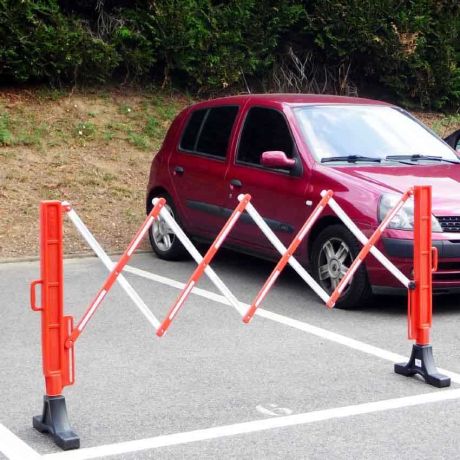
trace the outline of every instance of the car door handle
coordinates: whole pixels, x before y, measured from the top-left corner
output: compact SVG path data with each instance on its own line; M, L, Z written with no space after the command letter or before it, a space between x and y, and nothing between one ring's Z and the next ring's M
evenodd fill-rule
M183 175L185 171L183 167L180 166L176 166L174 169L174 174L181 175Z
M230 182L231 185L235 187L242 187L242 182L240 180L236 179L232 179Z

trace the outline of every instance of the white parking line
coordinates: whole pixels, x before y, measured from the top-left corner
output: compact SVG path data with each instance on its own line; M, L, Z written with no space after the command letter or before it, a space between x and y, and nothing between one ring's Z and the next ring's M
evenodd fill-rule
M210 428L143 439L112 444L59 453L43 455L42 460L83 460L135 452L163 447L172 446L206 440L257 432L273 429L306 424L328 420L378 412L456 399L460 398L460 388L451 390L442 390L430 393L342 407L316 411L312 412L272 418Z
M37 460L41 458L41 456L27 444L18 437L3 425L0 422L0 452L4 454L8 458L11 460Z
M256 311L256 315L294 328L353 349L369 354L394 363L408 361L407 357L348 337L298 320L260 308ZM175 280L148 272L131 266L126 266L125 271L150 280L182 290L185 284ZM191 293L203 297L221 304L230 305L226 298L216 293L199 288L194 287ZM460 384L460 374L452 372L438 367L439 372L449 376L453 382ZM240 302L240 306L244 309L250 308L248 304Z

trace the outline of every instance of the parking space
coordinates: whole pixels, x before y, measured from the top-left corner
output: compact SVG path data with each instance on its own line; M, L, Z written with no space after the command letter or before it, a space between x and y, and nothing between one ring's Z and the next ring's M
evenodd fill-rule
M406 338L406 299L385 297L369 307L353 311L327 310L295 274L288 269L268 296L261 311L248 326L243 324L237 312L220 297L209 282L203 278L195 295L191 295L164 338L159 339L122 290L115 286L76 344L76 384L65 391L70 420L82 443L80 451L61 453L50 440L31 428L31 416L40 413L43 390L40 348L40 315L29 310L28 283L38 277L38 262L10 263L1 266L3 319L0 349L2 364L0 423L39 454L49 458L96 458L113 454L117 458L386 458L412 458L415 450L420 459L457 455L455 445L450 440L456 435L460 393L459 376L449 389L437 390L416 379L408 379L394 374L392 360L409 355L411 344ZM167 263L145 253L134 257L126 276L155 314L162 319L195 266L192 261ZM223 251L212 266L242 303L250 302L272 269L274 264ZM96 258L66 260L65 265L65 311L78 319L106 276L106 271ZM456 351L460 332L459 308L455 298L435 300L433 345L437 365L453 372L460 371L460 359Z

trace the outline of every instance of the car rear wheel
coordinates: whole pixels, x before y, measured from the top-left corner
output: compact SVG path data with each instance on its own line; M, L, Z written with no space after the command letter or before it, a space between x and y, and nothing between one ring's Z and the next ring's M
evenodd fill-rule
M184 247L175 234L160 215L153 223L149 231L149 237L152 248L159 258L167 260L181 260L187 258L187 252ZM180 226L180 223L174 204L170 196L164 193L161 193L152 198L164 198L166 201L165 207Z
M311 255L311 265L314 277L327 293L332 293L343 277L360 250L361 246L354 236L343 225L337 224L327 227L321 231L313 243ZM352 309L363 305L369 300L372 294L371 288L368 281L365 267L363 263L353 277L352 281L346 287L336 304L338 308Z

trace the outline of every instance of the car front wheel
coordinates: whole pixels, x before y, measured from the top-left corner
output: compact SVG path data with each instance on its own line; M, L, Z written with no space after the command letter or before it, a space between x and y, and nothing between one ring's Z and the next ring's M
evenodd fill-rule
M327 293L331 294L335 289L345 274L360 250L361 246L354 236L343 225L337 224L324 228L314 241L311 254L311 264L313 275L316 280ZM365 267L363 263L354 275L351 282L345 288L336 304L337 308L345 308L350 309L358 307L366 303L370 298L372 294L371 288L368 281Z
M187 253L184 247L175 234L162 217L158 216L153 223L149 231L149 237L152 248L159 258L167 260L181 260L187 257ZM159 194L154 198L164 198L166 201L165 207L176 221L180 225L175 207L170 196L166 194Z

